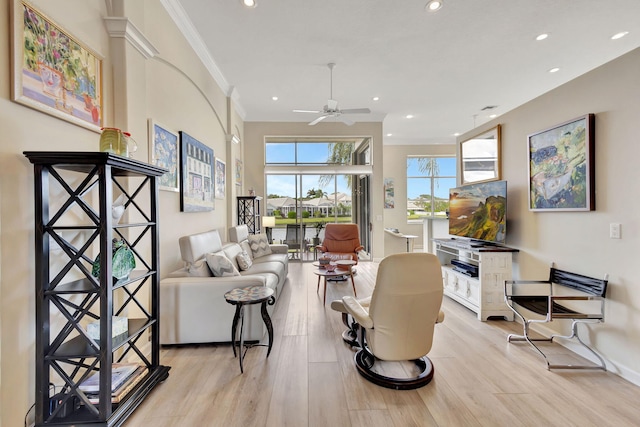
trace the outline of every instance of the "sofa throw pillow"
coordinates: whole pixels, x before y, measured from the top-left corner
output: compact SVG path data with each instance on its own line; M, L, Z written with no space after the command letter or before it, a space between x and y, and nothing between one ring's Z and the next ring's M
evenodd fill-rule
M254 259L263 256L271 254L272 252L271 248L268 242L267 236L264 234L259 234L255 235L250 235L248 239L252 252Z
M243 251L247 252L247 253L251 259L253 259L253 255L250 244L249 244L248 240L243 240L240 244L241 247Z
M207 263L206 259L201 259L193 263L188 264L186 268L188 277L212 277L212 272Z
M243 251L236 256L236 260L240 269L241 270L245 270L249 269L252 265L252 260L248 253L245 251Z
M206 255L206 260L209 267L214 277L240 276L240 274L236 267L233 264L223 253L210 253Z

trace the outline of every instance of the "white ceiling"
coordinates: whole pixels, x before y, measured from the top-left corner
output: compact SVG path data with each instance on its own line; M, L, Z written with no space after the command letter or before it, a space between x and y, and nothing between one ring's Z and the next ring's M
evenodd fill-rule
M464 133L489 120L489 113L502 114L592 69L640 46L640 0L444 0L444 7L436 13L425 12L426 0L259 0L256 9L245 9L239 0L161 0L222 87L237 102L246 121L312 121L317 115L293 113L293 109L321 110L329 97L329 61L337 64L333 73L333 95L342 109L369 107L373 114L348 116L357 121L382 121L386 144L442 143L455 141L454 133ZM619 40L611 40L611 36L624 30L630 33ZM534 40L541 32L550 34L544 42ZM490 112L482 111L485 106L498 106ZM556 66L559 72L548 73Z

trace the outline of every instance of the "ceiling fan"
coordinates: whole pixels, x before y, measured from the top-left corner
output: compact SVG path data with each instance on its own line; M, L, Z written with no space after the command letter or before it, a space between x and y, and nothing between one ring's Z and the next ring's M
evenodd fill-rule
M314 125L330 117L334 117L339 121L349 126L354 124L354 121L344 116L346 114L367 114L371 112L369 108L345 109L342 110L338 108L338 102L333 99L332 89L333 83L332 72L336 64L334 63L327 64L330 71L330 98L322 110L303 110L297 109L292 111L298 113L308 113L321 114L319 117L309 123L309 125Z

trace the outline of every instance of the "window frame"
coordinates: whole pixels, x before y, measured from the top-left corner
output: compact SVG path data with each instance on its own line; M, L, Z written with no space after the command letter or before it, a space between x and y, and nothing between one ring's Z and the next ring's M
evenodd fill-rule
M436 181L439 179L454 179L454 187L457 178L458 162L457 157L453 155L407 155L406 166L406 173L405 180L407 191L405 203L406 209L406 216L407 224L414 224L421 223L423 219L446 218L444 217L435 215L435 208L436 202L435 197ZM427 215L422 216L418 219L409 219L409 179L423 179L428 180L428 186L429 190L431 211ZM450 159L455 166L454 175L443 175L439 173L435 175L428 173L421 175L409 175L409 160L418 158L439 159Z
M324 167L339 166L353 166L353 155L356 151L357 145L355 141L329 140L297 140L291 141L267 140L265 143L265 155L264 160L265 166L320 166ZM328 163L328 158L323 161L316 162L305 161L300 157L304 156L302 148L306 145L313 144L324 144L328 148L333 144L343 144L341 143L351 144L353 148L348 163ZM292 162L285 162L269 161L268 156L268 147L270 144L287 145L293 146L293 154L294 158Z

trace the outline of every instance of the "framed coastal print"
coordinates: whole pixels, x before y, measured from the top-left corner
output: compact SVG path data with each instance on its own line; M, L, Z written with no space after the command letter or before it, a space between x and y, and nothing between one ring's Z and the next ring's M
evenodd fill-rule
M159 189L162 190L178 192L180 188L179 180L180 174L180 155L178 147L178 134L170 130L152 119L148 119L148 123L150 163L169 170L158 179Z
M529 209L533 211L586 211L595 210L595 175L594 152L595 118L594 114L588 114L528 136L529 192Z
M215 162L215 198L220 199L225 199L226 182L226 163L216 157Z
M214 198L214 150L197 140L183 131L180 131L181 157L181 174L180 187L181 197L180 210L183 212L198 212L214 210L215 203Z
M12 8L12 97L13 101L97 132L104 126L104 110L102 92L102 57L81 42L43 13L25 1L11 0Z
M461 180L462 184L466 184L492 181L501 179L501 125L497 126L485 132L475 136L460 143L460 160Z

